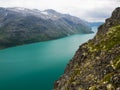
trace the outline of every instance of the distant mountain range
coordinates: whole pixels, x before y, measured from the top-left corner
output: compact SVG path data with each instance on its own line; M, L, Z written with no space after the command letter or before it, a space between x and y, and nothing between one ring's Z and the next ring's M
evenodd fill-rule
M105 23L103 22L89 22L88 25L89 23L90 27L94 27L95 26L99 27L101 25Z
M91 29L85 21L81 20L81 19L74 16L72 16L68 14L62 14L51 9L46 10L42 11L41 11L37 9L30 10L30 9L16 7L12 8L2 8L1 6L0 11L0 48L4 48L14 46L19 45L36 42L50 40L59 38L74 34L83 33L92 33Z

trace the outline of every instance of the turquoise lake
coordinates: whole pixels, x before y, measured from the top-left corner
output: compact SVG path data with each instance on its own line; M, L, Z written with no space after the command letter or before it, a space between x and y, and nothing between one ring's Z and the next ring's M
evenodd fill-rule
M63 38L60 39L37 43L26 45L14 47L2 50L0 50L0 90L52 90L55 79L56 81L63 73L65 68L69 61L74 55L76 51L79 47L82 44L95 36L97 29L98 28L94 27L91 29L96 32L92 34L79 34L70 36Z

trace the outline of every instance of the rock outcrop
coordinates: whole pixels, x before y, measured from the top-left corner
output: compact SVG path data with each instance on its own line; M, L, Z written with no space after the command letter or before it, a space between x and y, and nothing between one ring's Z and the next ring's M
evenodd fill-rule
M72 60L70 61L65 70L64 75L61 76L59 80L55 82L54 86L54 90L120 90L120 6L113 11L112 16L108 19L106 20L105 24L101 25L97 34L94 38L95 39L90 40L86 43L80 46Z

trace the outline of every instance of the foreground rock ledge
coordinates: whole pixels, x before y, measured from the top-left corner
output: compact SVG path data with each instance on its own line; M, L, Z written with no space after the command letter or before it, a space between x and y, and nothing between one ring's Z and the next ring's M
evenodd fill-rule
M69 63L66 68L64 73L60 78L59 80L55 82L54 86L54 90L120 90L120 6L113 11L113 12L111 17L107 19L106 20L105 24L101 25L97 34L94 38L95 39L90 40L86 43L81 46L80 47L73 58Z

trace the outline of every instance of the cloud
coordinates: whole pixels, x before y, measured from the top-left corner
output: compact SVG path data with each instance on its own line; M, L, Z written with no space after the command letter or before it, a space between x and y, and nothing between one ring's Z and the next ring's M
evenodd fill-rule
M109 17L111 13L115 8L116 7L120 6L120 2L116 0L0 0L0 6L3 7L23 7L32 9L34 8L42 10L47 9L54 9L60 12L64 13L68 13L76 16L89 21L104 21L105 18Z
M110 17L112 12L116 7L112 8L104 7L101 8L93 9L85 12L81 17L85 18L89 21L94 22L100 21L101 22L105 21L105 19Z

